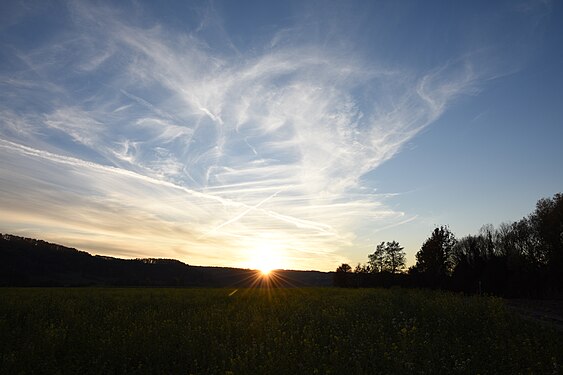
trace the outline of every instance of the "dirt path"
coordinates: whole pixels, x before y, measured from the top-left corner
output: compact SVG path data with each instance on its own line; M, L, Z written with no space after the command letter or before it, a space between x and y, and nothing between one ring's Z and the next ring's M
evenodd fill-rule
M506 299L506 304L510 309L523 316L540 322L552 324L558 331L563 332L563 300L540 300L518 299Z

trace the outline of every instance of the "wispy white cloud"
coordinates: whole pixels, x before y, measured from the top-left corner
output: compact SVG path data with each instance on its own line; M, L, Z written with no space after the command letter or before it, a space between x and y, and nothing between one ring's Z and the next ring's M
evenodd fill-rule
M275 245L286 254L284 267L333 269L336 263L349 259L345 252L357 245L357 229L368 224L377 229L408 222L414 219L385 205L385 197L363 193L361 178L398 153L403 145L442 114L455 97L473 90L479 77L469 59L455 60L430 71L380 68L352 55L345 57L337 50L290 42L299 39L289 28L277 34L259 51L244 56L227 40L228 49L216 50L198 35L212 23L209 13L192 34L176 33L157 23L147 26L114 9L78 2L69 4L73 31L59 34L55 42L25 51L25 62L34 68L0 75L0 83L17 91L0 108L0 153L2 157L0 205L5 213L0 226L18 232L52 233L50 238L113 255L177 257L194 264L252 265L242 254L248 249ZM63 92L37 95L41 105L30 103L22 90L34 90L36 85L44 87L44 81Z

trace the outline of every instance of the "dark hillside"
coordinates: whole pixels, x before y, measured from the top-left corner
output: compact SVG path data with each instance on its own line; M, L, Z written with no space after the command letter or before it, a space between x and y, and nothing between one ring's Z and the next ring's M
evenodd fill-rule
M223 287L228 286L245 287L263 283L255 270L231 268L191 266L173 259L124 259L102 256L95 256L83 251L39 240L4 234L0 236L0 286L188 286ZM330 273L314 271L285 271L276 271L275 285L284 286L332 286L332 277Z

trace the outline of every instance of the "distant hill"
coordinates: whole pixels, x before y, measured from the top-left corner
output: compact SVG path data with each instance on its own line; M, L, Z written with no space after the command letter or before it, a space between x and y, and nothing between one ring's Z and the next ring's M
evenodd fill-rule
M207 287L238 287L261 286L268 284L256 270L233 268L192 266L173 259L123 259L96 255L40 240L0 233L0 286L184 286ZM275 272L275 281L269 282L281 287L302 286L332 286L332 273L313 271L301 271L281 270Z

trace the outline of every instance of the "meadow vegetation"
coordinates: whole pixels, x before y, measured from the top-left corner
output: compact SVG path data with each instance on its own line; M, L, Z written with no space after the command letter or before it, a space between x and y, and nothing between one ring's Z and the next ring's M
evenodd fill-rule
M557 374L561 372L563 357L563 338L553 328L522 319L506 308L502 299L478 296L467 297L447 292L400 289L281 288L227 289L191 289L33 288L28 289L0 288L0 374L99 374L104 373L153 374L339 374Z

